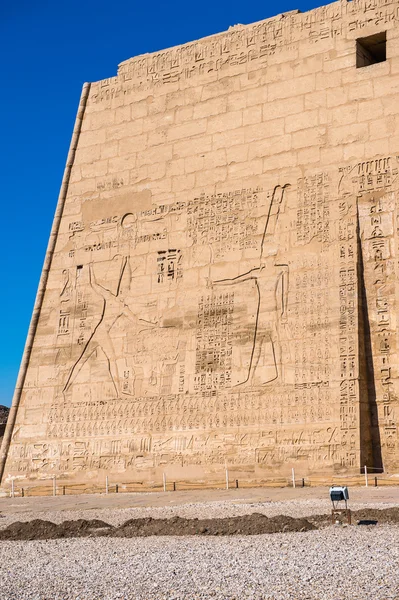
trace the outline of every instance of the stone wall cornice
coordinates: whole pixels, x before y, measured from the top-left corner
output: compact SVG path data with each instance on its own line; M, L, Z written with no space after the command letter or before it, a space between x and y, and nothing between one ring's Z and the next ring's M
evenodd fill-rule
M247 25L236 25L223 32L194 41L156 52L139 55L120 63L117 76L102 80L93 84L92 99L96 102L115 97L121 92L126 93L148 89L158 88L187 81L194 77L216 73L221 76L230 74L231 69L242 68L246 65L266 66L270 58L279 53L297 48L299 43L317 44L343 37L355 37L364 30L381 26L387 28L399 20L399 0L342 0L302 13L296 10Z

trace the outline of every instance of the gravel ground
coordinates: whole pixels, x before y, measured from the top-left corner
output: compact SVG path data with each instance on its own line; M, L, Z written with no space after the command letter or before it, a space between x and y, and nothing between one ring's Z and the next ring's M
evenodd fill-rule
M188 600L200 599L311 600L399 600L399 526L372 526L332 527L318 531L229 538L177 538L165 537L133 539L102 538L0 543L0 595L2 600Z
M196 599L255 600L399 600L399 525L359 526L348 527L330 527L316 531L253 536L209 537L88 538L21 542L0 542L0 600L192 600ZM118 525L130 518L149 517L167 518L177 515L188 518L204 518L237 516L260 512L270 517L282 514L299 517L331 512L329 500L309 499L264 502L250 502L236 497L233 501L194 502L162 507L107 508L43 511L36 504L36 510L1 515L0 528L13 522L42 518L58 523L68 519L97 518ZM352 510L364 508L387 508L398 503L350 502Z
M36 518L42 518L57 523L67 520L73 520L81 518L88 519L100 519L113 525L119 525L131 518L151 517L156 518L166 518L177 516L188 518L217 518L246 515L256 512L271 517L283 514L295 517L305 517L317 514L331 514L331 502L327 500L295 500L247 503L249 502L237 499L233 501L190 503L171 506L153 507L117 508L101 508L86 510L70 510L37 512L29 511L21 513L0 513L0 528L5 527L14 521L29 521ZM350 509L355 510L365 508L387 508L397 506L397 503L350 502Z

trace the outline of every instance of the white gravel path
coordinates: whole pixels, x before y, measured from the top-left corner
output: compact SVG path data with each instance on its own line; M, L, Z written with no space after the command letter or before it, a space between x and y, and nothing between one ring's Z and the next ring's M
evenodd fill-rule
M120 539L104 538L0 543L0 600L190 600L198 599L313 600L397 600L399 596L399 526L353 527L336 527L310 532L227 538L159 537L135 539Z

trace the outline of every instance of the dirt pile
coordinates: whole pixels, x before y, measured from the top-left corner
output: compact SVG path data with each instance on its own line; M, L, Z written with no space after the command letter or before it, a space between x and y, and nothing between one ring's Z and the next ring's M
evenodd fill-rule
M247 535L268 534L272 533L306 531L317 528L307 520L302 518L294 518L282 515L270 518L258 513L254 513L250 515L226 518L202 519L187 519L176 516L170 519L154 519L150 518L129 520L111 534L120 537L128 537L158 535L233 535L238 534Z
M82 519L66 521L59 524L44 520L38 519L27 522L15 522L0 531L0 540L36 540L102 536L131 538L136 537L159 536L183 536L187 535L214 536L252 535L307 531L323 528L331 525L331 518L330 514L316 515L305 518L295 518L284 515L280 515L269 518L259 513L254 513L249 515L223 518L197 519L189 519L176 516L168 519L143 518L131 519L119 526L113 526L103 521L95 519L91 520ZM373 522L380 524L399 524L399 507L382 509L363 509L352 512L352 522L355 526L360 520L365 524Z
M379 509L363 509L352 512L352 522L356 523L356 521L363 520L376 520L379 524L394 523L399 523L399 507L391 507L393 508Z
M383 509L367 508L351 511L352 520L352 524L355 525L360 521L374 521L378 524L399 524L399 507L392 507ZM327 514L317 515L313 515L306 518L318 529L331 525L331 514Z
M244 516L214 519L190 519L175 517L168 519L156 519L150 518L130 519L120 526L115 527L100 520L86 520L82 519L62 522L57 524L45 520L37 519L27 522L15 522L0 531L0 540L21 540L54 539L78 537L95 537L102 536L125 537L204 535L212 536L221 535L253 535L271 533L306 531L316 529L315 525L302 518L294 518L282 515L270 518L258 513Z
M65 521L59 524L44 520L38 519L27 522L15 522L11 524L6 528L0 531L0 540L24 540L53 539L75 537L89 537L113 530L112 526L100 520L89 520L81 519L69 521Z

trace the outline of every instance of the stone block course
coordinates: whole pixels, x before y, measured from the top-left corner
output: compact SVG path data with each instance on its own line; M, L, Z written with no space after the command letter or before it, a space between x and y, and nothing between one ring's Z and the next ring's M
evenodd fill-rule
M191 122L180 125L178 125L173 128L168 128L167 133L167 138L169 142L190 138L196 135L202 134L207 131L207 119L200 119Z
M268 86L268 99L271 103L276 100L292 97L311 92L316 89L316 77L314 73L295 78L295 84L294 86L291 79L272 83Z

